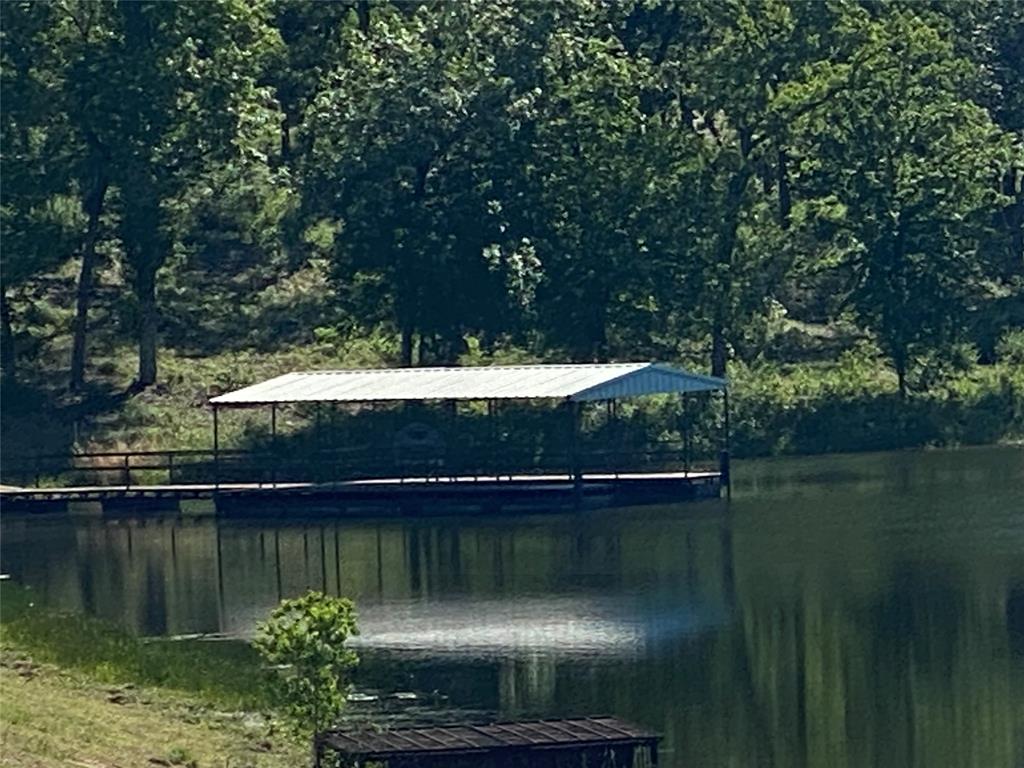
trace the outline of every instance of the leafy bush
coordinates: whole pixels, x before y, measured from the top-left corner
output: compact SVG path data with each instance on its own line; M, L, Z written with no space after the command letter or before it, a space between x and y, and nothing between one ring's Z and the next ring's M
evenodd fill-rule
M304 596L283 601L272 613L268 621L260 626L254 644L263 658L276 672L271 679L276 699L298 733L306 734L319 732L335 723L344 705L347 686L344 680L346 674L357 662L357 655L344 645L349 637L358 634L354 604L349 600L311 591Z
M1024 366L1024 328L1019 328L1006 331L1001 337L996 345L996 354L997 358L1001 363Z

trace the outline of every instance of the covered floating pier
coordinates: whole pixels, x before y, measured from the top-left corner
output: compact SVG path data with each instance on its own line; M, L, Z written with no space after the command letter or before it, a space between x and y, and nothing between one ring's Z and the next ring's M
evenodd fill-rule
M479 511L627 505L715 497L729 490L729 411L727 381L656 363L617 363L310 371L289 373L211 398L212 450L90 454L32 459L24 474L39 486L0 489L5 504L52 510L69 501L101 502L105 510L172 509L182 500L211 499L220 514L276 514L283 505L306 513L460 511ZM244 449L224 444L229 412L258 408L268 412L267 431L262 436L248 432ZM634 412L632 420L620 416L623 400L662 395L659 422L652 426ZM311 426L303 431L279 430L281 420L297 414ZM720 408L709 407L720 396Z
M305 462L305 471L318 477L304 478L278 456L268 483L310 480L324 493L329 485L350 499L371 497L415 503L430 498L451 506L484 498L528 506L565 503L624 504L714 496L729 488L729 411L727 381L656 363L613 363L315 371L290 373L211 399L217 480L245 481L245 461L235 471L230 454L221 454L220 415L226 409L262 408L268 410L272 445L277 443L278 410L288 406L313 407L316 468ZM689 432L684 424L682 440L622 444L613 437L618 402L626 399L657 395L679 395L679 414L689 413L694 393L720 393L723 403L717 455L710 465L695 466ZM393 433L375 443L364 435L338 447L322 447L319 435L326 408L331 408L331 424L339 407L363 411L398 405L413 409L413 414L395 424ZM546 440L502 440L501 411L514 403L545 407ZM583 421L597 410L608 427L603 438L587 441ZM486 404L486 420L459 418L460 403ZM470 437L470 423L487 423L487 435ZM422 417L430 403L435 409L433 423ZM443 415L437 427L437 406Z

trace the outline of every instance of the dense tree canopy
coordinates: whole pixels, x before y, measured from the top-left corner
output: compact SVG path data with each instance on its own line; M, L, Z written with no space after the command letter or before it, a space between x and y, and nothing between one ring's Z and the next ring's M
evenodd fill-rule
M756 0L485 2L242 2L12 1L1 4L3 371L13 373L40 301L54 303L72 341L67 383L77 389L88 380L88 339L97 323L138 346L138 386L155 384L160 345L209 349L217 329L243 344L269 292L290 280L327 281L316 327L391 335L403 364L453 363L470 348L518 347L539 358L588 360L700 356L719 375L733 358L759 356L758 329L772 313L811 323L847 322L886 351L905 391L914 360L971 341L985 352L1004 328L1024 322L1024 73L1024 17L1017 2L932 3ZM314 334L312 323L274 319L282 342Z

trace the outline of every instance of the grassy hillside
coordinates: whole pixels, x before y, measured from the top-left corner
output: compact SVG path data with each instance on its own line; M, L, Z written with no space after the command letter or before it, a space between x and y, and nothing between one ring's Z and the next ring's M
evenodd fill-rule
M874 347L857 341L830 359L813 359L805 350L799 363L763 359L751 364L735 363L732 368L733 398L733 451L739 456L889 449L936 445L979 444L1020 439L1024 434L1024 369L1008 344L999 361L985 366L967 358L960 367L920 368L917 391L904 401L898 397L895 377ZM18 382L3 387L3 445L5 458L80 450L136 450L210 448L212 435L208 397L295 369L394 366L393 344L381 337L314 340L276 350L233 349L200 355L168 350L161 354L158 384L139 393L130 389L134 367L133 349L122 345L93 360L88 391L75 397L66 392L63 369L67 340L52 341L30 367L23 367ZM242 448L259 440L269 430L266 412L233 412L222 421L223 444ZM623 410L624 418L644 419L645 429L663 436L674 437L676 404L654 400ZM280 433L298 435L311 426L311 414L288 409L279 420ZM464 365L532 359L525 351L510 349L489 357L477 352L464 355ZM681 363L697 368L696 359Z

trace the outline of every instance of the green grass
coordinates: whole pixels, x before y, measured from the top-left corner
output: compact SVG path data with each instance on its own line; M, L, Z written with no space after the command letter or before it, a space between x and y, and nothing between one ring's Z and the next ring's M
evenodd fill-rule
M239 714L213 710L183 697L171 695L159 689L121 687L117 688L20 657L6 648L0 655L0 691L4 700L0 712L0 764L12 768L111 768L118 766L179 766L183 768L289 768L307 764L308 748L270 730L265 722Z
M4 647L26 654L36 662L52 664L64 670L72 670L100 683L152 686L186 693L212 705L237 709L259 710L269 707L260 660L251 645L239 641L171 640L144 640L111 623L79 614L53 612L35 601L31 590L8 581L0 586L0 638Z
M267 768L301 765L309 749L278 729L274 720L258 713L270 710L259 659L250 645L238 642L145 641L112 624L77 614L54 613L38 603L31 590L8 581L0 585L0 731L3 765L13 767L167 765L203 768L228 765Z

